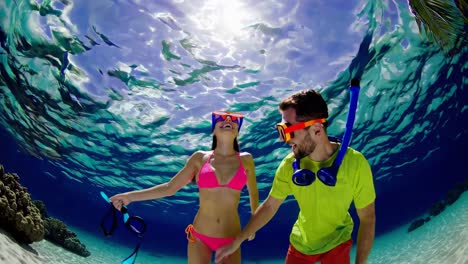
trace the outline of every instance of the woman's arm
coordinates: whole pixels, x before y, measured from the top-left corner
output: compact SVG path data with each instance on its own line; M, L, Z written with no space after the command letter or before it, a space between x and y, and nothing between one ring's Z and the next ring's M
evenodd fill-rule
M249 194L251 209L251 213L254 214L254 213L257 209L259 205L259 197L257 183L256 178L255 165L253 157L250 153L246 153L248 154L243 156L243 161L244 167L246 171L248 179L247 180L247 186Z
M122 205L127 205L132 202L137 201L142 201L161 198L174 195L175 193L191 181L194 176L198 173L203 156L203 152L199 151L193 153L184 166L169 182L163 183L147 189L133 191L115 195L110 198L111 202L119 211Z

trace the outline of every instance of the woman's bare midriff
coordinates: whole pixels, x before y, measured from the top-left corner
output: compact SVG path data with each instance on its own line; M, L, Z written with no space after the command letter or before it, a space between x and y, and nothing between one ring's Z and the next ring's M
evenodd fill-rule
M238 211L238 206L240 198L240 192L226 187L221 187L219 188L213 188L209 189L201 188L199 191L200 206L193 223L194 228L197 232L207 236L216 237L235 237L241 230L241 226Z

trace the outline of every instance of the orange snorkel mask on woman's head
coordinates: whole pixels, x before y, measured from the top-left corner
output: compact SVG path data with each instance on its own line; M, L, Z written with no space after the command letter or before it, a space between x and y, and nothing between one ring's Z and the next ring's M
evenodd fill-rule
M238 127L238 131L240 130L243 120L243 115L239 113L223 111L215 111L213 112L212 113L212 131L214 131L215 127L217 122L224 121L229 117L231 121L237 123Z

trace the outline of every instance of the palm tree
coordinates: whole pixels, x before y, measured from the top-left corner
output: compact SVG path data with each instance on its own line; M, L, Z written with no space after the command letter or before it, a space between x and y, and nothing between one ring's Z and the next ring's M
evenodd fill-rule
M458 49L467 43L466 30L468 18L468 5L467 0L407 0L411 11L414 16L420 32L421 36L425 35L429 41L434 41L443 50L450 53Z

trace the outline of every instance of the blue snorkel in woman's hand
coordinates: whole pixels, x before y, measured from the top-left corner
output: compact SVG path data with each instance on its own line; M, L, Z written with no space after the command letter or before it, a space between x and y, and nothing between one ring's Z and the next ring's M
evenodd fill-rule
M123 221L126 227L130 232L138 237L138 241L136 246L133 252L125 259L120 264L134 264L141 244L141 240L147 228L145 222L141 217L137 216L130 216L127 208L123 202L117 207L112 203L110 198L103 192L101 190L100 194L103 199L109 204L110 208L109 210L103 218L100 225L104 235L109 236L113 234L116 229L118 225L117 210L121 213L123 217Z

